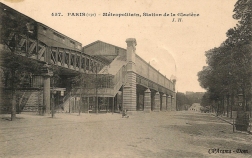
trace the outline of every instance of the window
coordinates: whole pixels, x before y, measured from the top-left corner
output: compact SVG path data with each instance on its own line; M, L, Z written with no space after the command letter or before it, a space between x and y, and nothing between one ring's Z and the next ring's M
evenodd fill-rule
M47 28L42 26L42 28L45 32L47 29Z
M42 30L44 34L45 33L47 32L47 28L42 26Z
M119 55L119 48L116 47L115 50L116 55Z
M56 38L56 39L61 40L64 42L65 40L64 41L65 37L57 33L53 32L53 33Z
M81 50L81 45L79 44L75 47L80 50Z

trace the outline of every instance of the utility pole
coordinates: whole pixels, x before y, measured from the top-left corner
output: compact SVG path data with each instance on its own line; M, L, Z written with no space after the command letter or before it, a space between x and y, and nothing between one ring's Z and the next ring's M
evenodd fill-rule
M70 114L70 110L71 108L70 109L71 105L71 92L70 90L69 102L69 112Z
M12 76L11 77L12 82L11 80L11 88L12 100L11 115L11 121L14 121L16 118L16 92L14 86L14 78L15 72L12 68L11 73Z
M54 87L51 95L51 109L52 119L54 116L54 95L55 91L54 93Z

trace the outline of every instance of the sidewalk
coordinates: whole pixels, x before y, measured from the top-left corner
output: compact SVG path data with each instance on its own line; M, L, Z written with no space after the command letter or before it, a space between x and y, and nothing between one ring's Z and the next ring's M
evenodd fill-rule
M50 114L43 116L33 113L24 113L20 114L16 114L16 120L14 121L10 121L10 114L0 114L0 120L1 124L8 124L8 126L17 124L22 123L27 123L25 124L34 123L34 121L45 122L45 121L56 120L53 122L57 123L62 122L92 122L101 121L106 118L106 120L115 120L121 117L121 114L117 113L104 113L100 114L92 113L81 113L80 115L77 113L55 113L53 119L51 114Z
M225 122L231 125L233 125L235 122L235 118L231 118L226 116L221 116L223 115L219 116L216 116L216 114L212 114L212 115ZM252 118L250 118L249 121L249 132L252 133Z

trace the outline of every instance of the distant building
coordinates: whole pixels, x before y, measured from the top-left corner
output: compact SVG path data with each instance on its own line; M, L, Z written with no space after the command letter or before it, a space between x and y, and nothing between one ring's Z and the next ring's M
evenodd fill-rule
M201 107L199 103L193 103L192 106L187 110L190 111L200 112L200 109Z

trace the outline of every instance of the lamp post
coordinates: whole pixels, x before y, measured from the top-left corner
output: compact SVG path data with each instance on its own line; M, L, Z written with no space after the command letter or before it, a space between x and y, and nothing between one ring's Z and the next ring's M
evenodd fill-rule
M243 89L240 89L238 93L238 108L236 122L235 121L236 130L243 131L247 131L249 124L249 118L247 114L246 113L245 105L244 101L244 96Z
M238 103L239 109L240 109L244 110L243 105L243 94L240 92L238 95Z
M54 112L55 102L54 98L55 100L55 96L53 96L57 93L56 89L55 91L53 87L51 97L51 109L52 119L54 116Z

